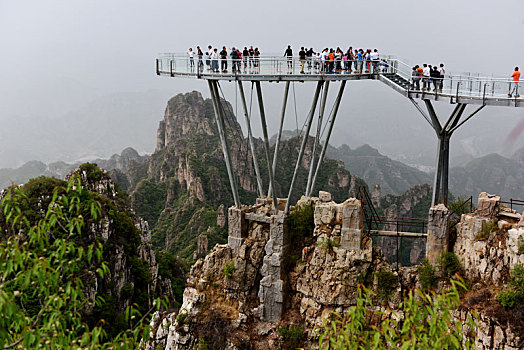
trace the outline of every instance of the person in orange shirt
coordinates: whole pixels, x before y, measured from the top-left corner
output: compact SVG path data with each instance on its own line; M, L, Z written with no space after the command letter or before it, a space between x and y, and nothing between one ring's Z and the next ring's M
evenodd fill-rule
M514 94L516 98L519 98L520 96L518 93L518 87L519 83L520 75L519 67L515 67L515 69L512 75L513 80L512 84L513 86L509 94L508 93L508 97L512 97L512 94Z

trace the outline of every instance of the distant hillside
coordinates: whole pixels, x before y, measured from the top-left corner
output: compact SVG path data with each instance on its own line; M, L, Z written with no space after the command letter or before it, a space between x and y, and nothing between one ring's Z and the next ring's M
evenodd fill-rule
M330 158L340 160L344 162L346 168L352 173L364 179L367 184L372 187L377 184L380 185L382 195L391 194L400 195L412 187L417 185L426 184L431 184L431 176L426 173L383 155L377 150L368 145L364 145L353 150L348 145L343 145L337 148L330 146L327 151L327 156Z
M456 195L472 196L476 199L479 193L483 191L490 193L499 195L506 199L512 198L517 199L524 199L524 148L516 151L512 157L507 158L498 154L491 154L471 160L461 167L454 167L450 169L450 179L449 177L450 190Z
M6 188L13 183L18 184L24 184L30 179L42 176L54 177L62 179L69 173L77 167L80 163L69 164L64 162L56 162L48 164L38 161L30 161L17 168L8 168L0 169L0 189ZM95 163L101 168L111 171L111 175L118 181L118 175L117 171L126 169L130 162L141 162L148 156L140 156L135 149L128 147L122 151L120 155L116 154L112 155L109 159L96 159L91 162Z
M362 178L372 189L374 185L379 184L381 188L381 195L385 195L389 194L400 195L414 186L419 185L432 183L432 176L429 174L383 155L376 149L366 144L353 150L345 144L337 148L330 145L326 153L326 157L344 162L345 168L355 175ZM300 130L284 130L282 133L282 140L286 140L299 135ZM276 135L273 135L269 141L273 145L276 141Z

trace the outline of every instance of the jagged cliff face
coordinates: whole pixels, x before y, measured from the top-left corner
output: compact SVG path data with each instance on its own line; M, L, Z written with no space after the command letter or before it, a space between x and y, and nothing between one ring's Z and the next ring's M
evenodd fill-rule
M150 163L149 174L163 182L173 176L173 170L177 180L182 187L189 191L190 195L197 197L201 201L210 200L216 203L227 200L222 194L216 191L216 187L225 187L220 183L219 168L216 163L221 162L223 158L211 100L204 100L199 92L194 91L185 95L180 94L169 100L164 116L164 120L160 122L157 134L157 145L155 155L163 154L167 166L156 169L153 163ZM226 131L230 148L234 170L242 188L247 191L254 192L255 188L252 179L253 170L250 160L252 156L243 138L242 131L232 112L232 106L226 101L222 101L226 113L225 117ZM196 162L203 167L203 173L192 164Z
M396 277L396 281L388 287L386 300L374 296L374 305L381 305L397 315L403 292L421 286L416 267L404 267L394 272L381 254L380 249L371 247L371 240L360 233L362 225L360 202L353 198L339 204L331 201L329 194L321 193L320 198L304 198L299 201L300 206L313 206L310 219L314 225L310 233L297 237L290 226L282 225L287 220L278 215L270 215L270 203L259 201L255 206L229 210L230 229L228 245L217 245L210 254L196 263L189 274L182 307L178 314L155 314L151 322L154 327L153 339L145 348L174 350L193 349L206 345L214 349L259 349L278 348L282 345L278 330L279 326L300 325L305 330L304 347L313 349L318 346L314 331L332 310L343 315L357 300L357 283L363 283L376 292L384 291L379 275L385 272ZM524 240L524 221L519 213L500 207L499 199L484 200L475 213L463 215L458 227L456 243L450 247L456 253L471 287L469 292L461 297L461 304L453 313L456 318L462 320L474 310L479 314L476 349L495 349L514 350L524 348L524 322L521 305L512 311L503 308L494 297L508 281L508 272L515 264L524 262L524 253L517 248ZM479 240L477 234L482 222L497 220L498 228L485 239ZM439 291L450 282L441 276L438 285Z
M159 249L164 249L186 258L192 257L195 252L202 251L207 239L208 247L225 242L228 228L222 223L223 219L218 218L220 205L230 206L233 202L211 100L205 100L198 91L174 96L168 103L164 117L158 128L156 151L149 159L141 164L134 163L125 174L136 211L147 220L152 228L154 245ZM225 119L226 131L236 180L239 185L239 193L242 204L254 203L257 196L255 175L252 163L252 155L247 142L228 102L222 101L226 114ZM326 189L332 192L335 199L342 200L346 198L351 185L363 184L361 180L351 176L340 161L325 160L324 166L319 174L316 189ZM276 175L276 192L278 196L286 196L300 145L298 137L281 143L279 164L286 165L278 167ZM292 201L298 200L306 185L313 139L309 140L298 175ZM268 188L267 166L262 140L255 139L255 151L261 171L264 191Z
M101 214L96 218L85 215L85 224L79 239L80 244L88 245L99 241L103 248L103 261L107 262L109 272L102 279L96 271L87 270L84 274L85 295L88 299L84 310L86 319L96 321L102 318L108 322L106 330L111 337L121 330L125 308L136 302L142 312L147 312L154 297L164 293L172 297L170 282L162 280L158 272L159 268L151 240L151 233L147 222L134 213L127 198L119 193L107 172L100 169L93 164L85 163L65 178L67 179L78 175L83 187L89 191L89 196L101 204ZM66 187L67 183L62 180L41 177L30 181L20 188L28 197L28 207L23 209L27 211L29 220L39 221L38 215L43 215L54 190L58 186ZM6 232L5 222L0 213L0 224L2 232ZM100 305L95 305L94 300L98 297L104 298ZM4 191L0 197L0 201L7 192Z

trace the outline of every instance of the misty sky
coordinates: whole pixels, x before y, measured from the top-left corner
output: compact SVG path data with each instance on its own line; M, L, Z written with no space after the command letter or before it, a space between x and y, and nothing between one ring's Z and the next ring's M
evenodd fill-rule
M516 65L524 66L524 0L451 0L341 1L335 2L303 1L215 1L57 0L0 0L0 119L3 126L13 122L14 118L58 117L97 97L117 92L158 90L171 95L196 89L208 96L205 81L159 77L154 74L154 58L160 52L185 52L189 46L234 46L255 44L263 52L282 52L287 44L318 48L331 46L377 48L384 54L394 54L413 63L445 63L448 71L462 72L469 71L508 77ZM339 127L333 136L336 144L347 143L353 146L368 142L390 156L399 151L393 146L404 142L406 150L418 146L405 140L423 137L427 142L424 147L433 150L435 135L405 98L376 81L349 85L340 113ZM524 109L489 107L470 122L472 132L489 139L489 145L479 153L502 152L504 137L524 116ZM283 84L267 84L264 88L271 122L276 125ZM378 118L392 118L398 116L402 121L398 129L380 130L379 137L363 139L359 126L371 136L371 128L381 129L383 123ZM312 96L312 85L298 87L301 119ZM458 130L456 143L466 144L472 133ZM155 126L162 117L164 104L150 117ZM234 102L236 97L233 89L226 88L227 97ZM349 122L350 115L360 115L359 125ZM452 107L443 102L437 106L438 110L447 111ZM385 135L395 139L394 143L384 142ZM285 127L291 128L296 124L293 118ZM492 138L494 129L502 129Z

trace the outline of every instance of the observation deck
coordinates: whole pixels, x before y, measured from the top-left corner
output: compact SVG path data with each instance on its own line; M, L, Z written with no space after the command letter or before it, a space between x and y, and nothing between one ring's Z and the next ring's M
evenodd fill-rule
M161 54L156 60L156 74L162 76L195 78L207 81L211 95L226 165L236 207L241 207L225 129L223 101L225 97L220 86L220 81L234 81L238 87L244 112L257 183L258 197L273 197L274 212L278 211L277 194L275 190L275 175L290 84L297 82L316 82L316 87L305 122L302 140L287 198L291 198L313 120L318 115L317 128L310 161L308 179L304 194L309 197L313 192L318 174L327 149L346 83L359 80L378 80L408 98L435 132L438 139L436 169L433 184L432 204L448 203L449 143L453 133L487 106L524 107L523 98L517 95L524 90L524 84L510 79L469 73L447 74L442 78L420 78L420 89L429 81L430 88L425 90L415 89L417 79L412 76L412 66L393 56L384 56L378 61L364 61L358 73L355 61L335 61L333 67L327 68L318 58L310 58L303 61L296 58L265 56L235 60L227 59L209 60L209 65L205 57L201 60L196 56L192 59L184 54ZM284 92L278 132L273 157L271 157L261 82L284 82ZM263 134L266 164L269 180L269 190L265 191L254 150L254 143L251 128L251 101L248 109L243 86L244 81L251 82L251 90L256 89L260 118ZM456 105L447 119L439 118L431 101L447 102ZM340 82L336 99L329 115L325 114L329 87L332 82ZM476 110L464 115L467 105L476 105ZM328 130L322 143L323 125ZM290 201L286 201L285 213L289 212ZM425 109L419 104L421 100L425 104Z
M202 60L202 68L198 68L199 59L195 57L192 64L189 57L184 54L161 54L156 60L156 74L165 76L195 78L208 80L285 82L328 81L374 80L381 81L406 97L425 100L444 101L454 104L456 103L516 107L524 106L524 97L508 97L509 93L513 90L514 84L518 85L518 92L524 92L524 82L516 83L507 78L500 78L474 73L456 73L446 74L442 81L442 90L433 92L433 84L431 79L431 90L414 90L412 76L412 66L407 64L393 56L381 56L380 62L375 65L371 61L369 70L366 69L366 61L363 62L362 73L356 73L355 61L342 61L340 71L327 72L320 61L314 58L305 61L304 73L301 73L301 61L297 58L288 59L284 57L268 56L244 60L235 60L227 59L227 72L222 72L221 68L222 60L218 60L218 73L207 69L206 58ZM240 69L235 71L231 70L234 63L240 65ZM344 69L347 64L351 65L352 70ZM420 84L421 88L423 84L422 78Z

